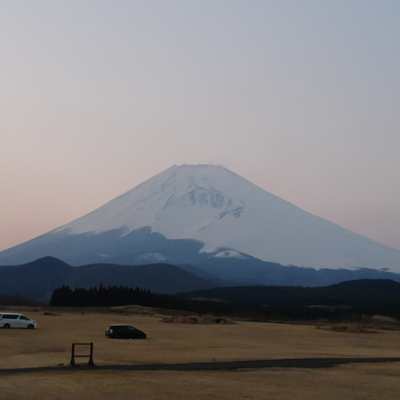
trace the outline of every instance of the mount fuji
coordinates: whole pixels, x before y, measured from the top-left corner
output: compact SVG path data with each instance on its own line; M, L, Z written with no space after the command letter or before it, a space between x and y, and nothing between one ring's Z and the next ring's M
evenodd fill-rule
M286 272L294 266L312 268L316 270L370 270L400 273L400 251L386 246L354 233L326 220L304 211L292 204L258 187L249 181L221 166L203 165L182 165L169 168L90 213L56 229L22 244L0 252L0 262L3 266L24 263L45 256L57 257L72 265L87 263L120 263L134 265L158 262L166 262L181 265L189 264L210 273L229 274L229 264L234 268L239 268L245 277L248 266L258 263L274 263L287 267ZM222 273L220 267L223 263L226 267Z

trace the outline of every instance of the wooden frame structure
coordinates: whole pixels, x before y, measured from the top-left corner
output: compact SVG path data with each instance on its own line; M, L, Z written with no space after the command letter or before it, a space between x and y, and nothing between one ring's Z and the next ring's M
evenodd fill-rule
M89 365L87 366L94 367L93 354L93 342L89 343L72 343L71 356L70 366L76 367L75 358L80 357L84 357L89 358L88 364ZM75 346L89 346L90 353L88 354L80 355L76 355L75 352Z

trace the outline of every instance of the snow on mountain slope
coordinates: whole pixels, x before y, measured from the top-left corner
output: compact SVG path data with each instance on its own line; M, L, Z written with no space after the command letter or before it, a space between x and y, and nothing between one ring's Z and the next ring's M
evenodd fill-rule
M64 233L70 235L88 233L95 234L121 228L127 233L148 226L155 232L161 233L168 239L194 239L205 243L201 251L209 253L217 252L218 257L240 256L240 251L262 260L276 262L286 265L294 265L321 268L386 268L394 272L400 272L400 251L385 246L342 228L337 225L308 213L293 205L267 192L234 173L220 166L204 165L183 165L172 167L153 177L94 211L53 231L52 234ZM218 249L231 250L222 254Z

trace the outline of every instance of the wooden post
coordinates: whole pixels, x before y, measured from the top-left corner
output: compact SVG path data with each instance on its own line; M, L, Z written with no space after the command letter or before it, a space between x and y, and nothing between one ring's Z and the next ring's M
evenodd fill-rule
M90 345L90 355L88 365L92 367L94 366L93 355L93 342L91 342Z
M71 354L71 358L70 365L74 367L76 366L75 363L75 343L72 344Z

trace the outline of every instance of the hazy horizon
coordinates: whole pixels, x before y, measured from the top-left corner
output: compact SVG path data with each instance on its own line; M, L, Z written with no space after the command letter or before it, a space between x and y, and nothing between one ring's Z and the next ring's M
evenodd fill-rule
M323 2L315 0L257 0L249 1L233 0L171 1L99 0L56 2L45 0L15 2L4 0L0 2L0 50L2 57L0 76L0 183L2 191L0 213L0 251L41 235L88 213L174 164L220 164L271 193L309 212L383 244L400 249L400 115L398 108L400 98L400 3L388 0L378 2L370 0Z

